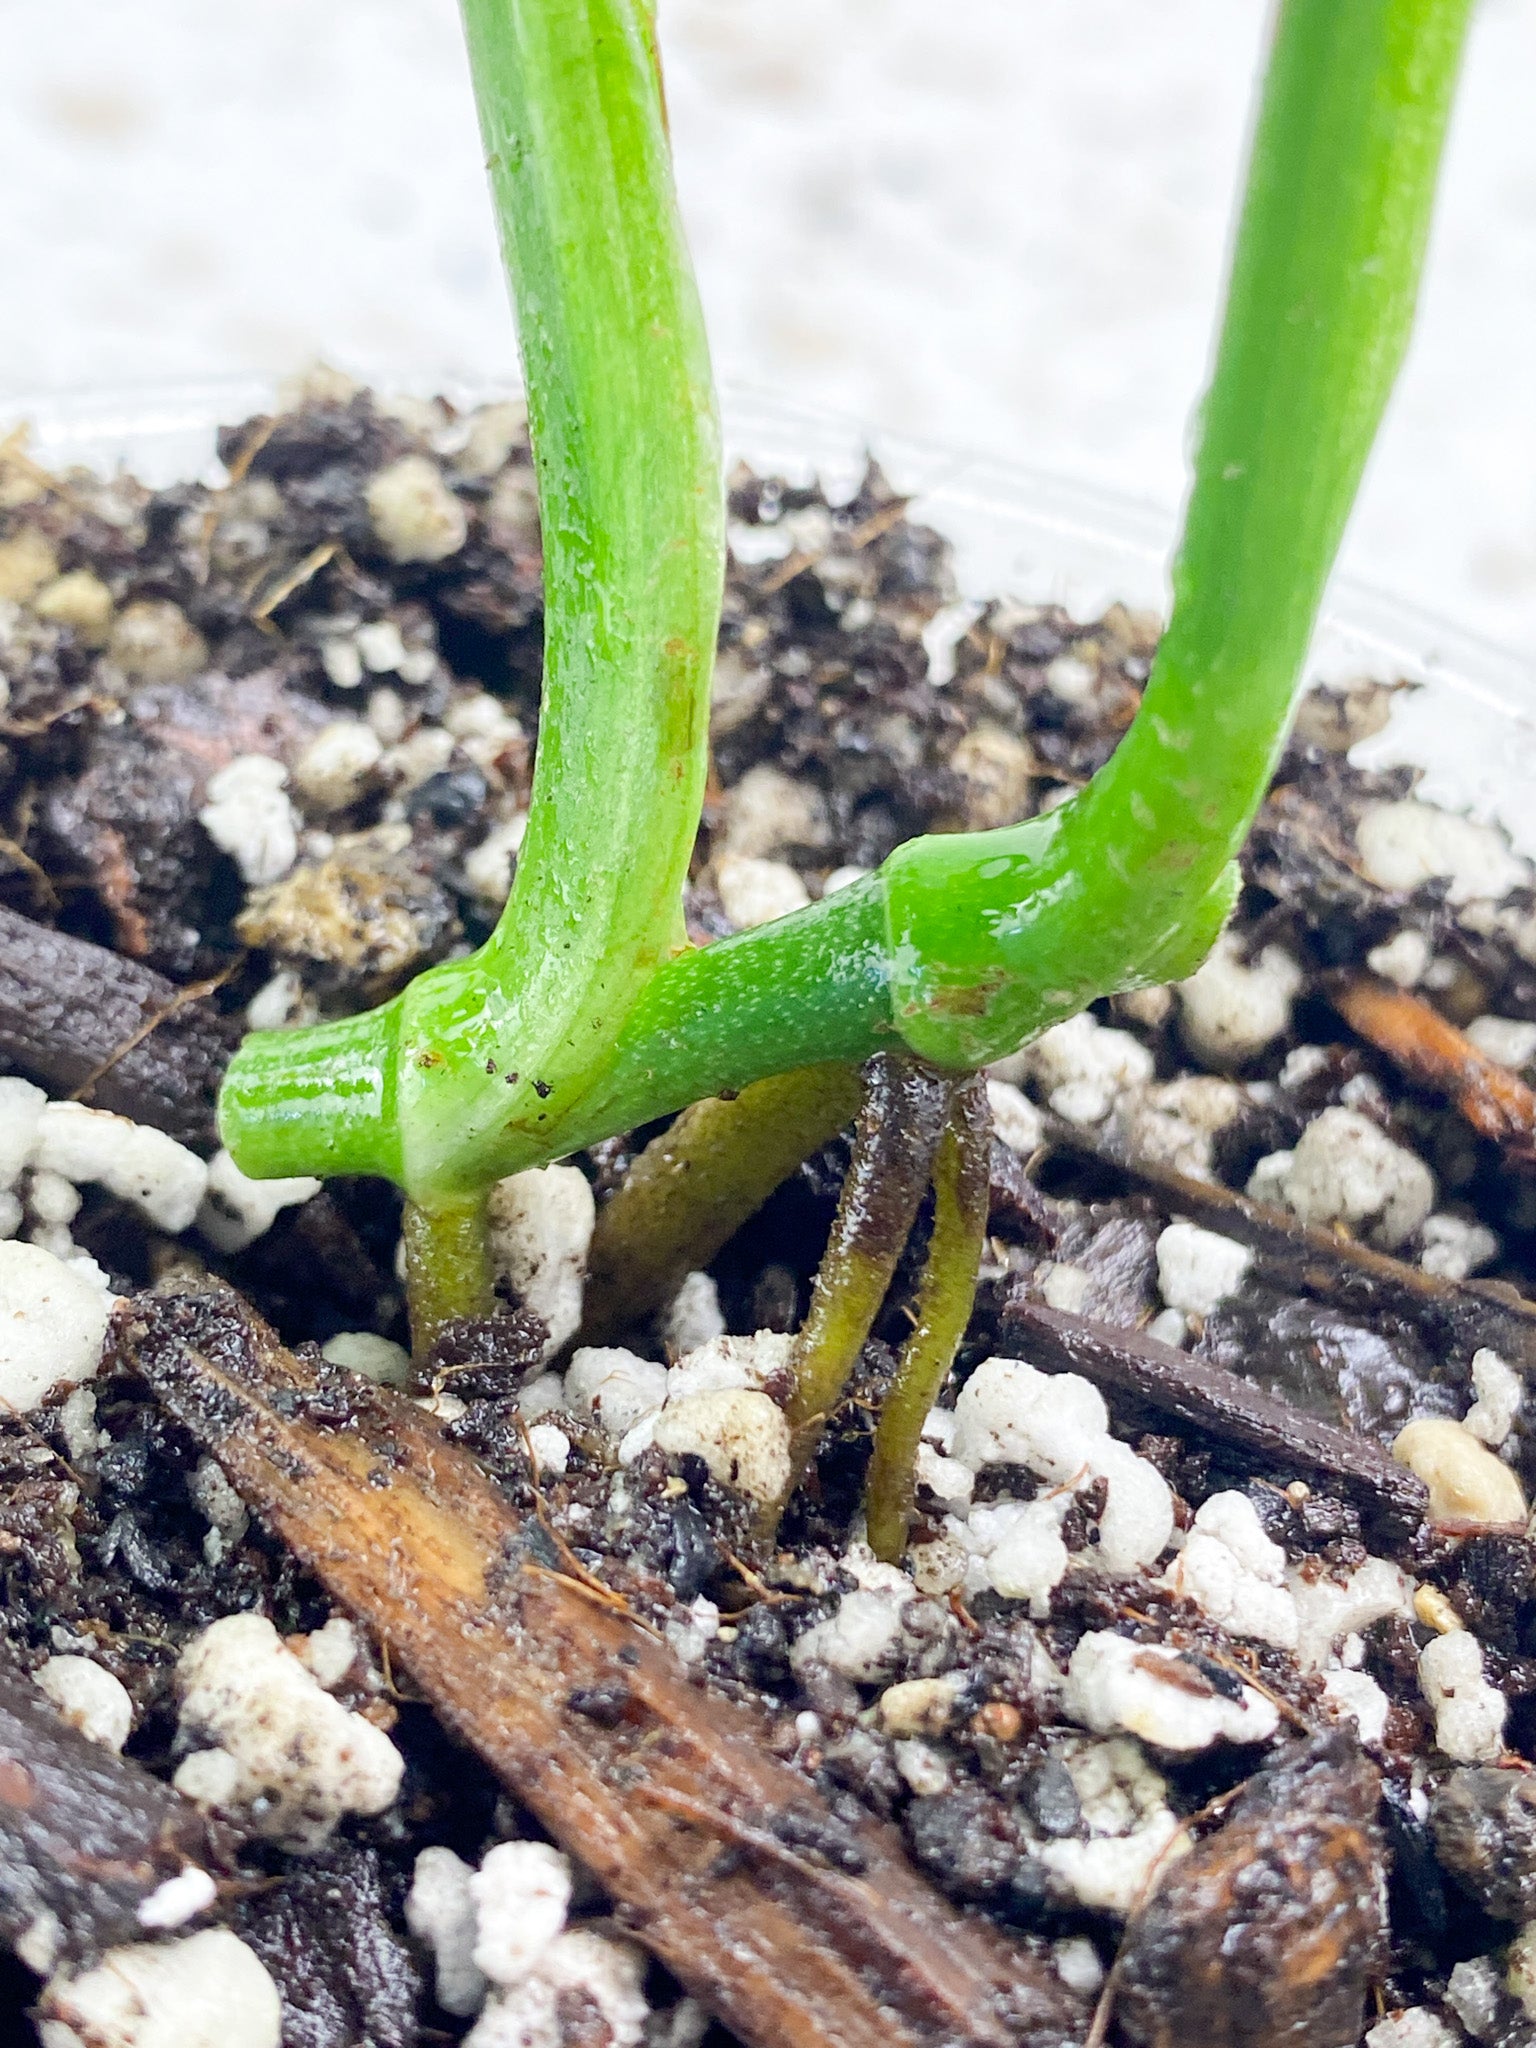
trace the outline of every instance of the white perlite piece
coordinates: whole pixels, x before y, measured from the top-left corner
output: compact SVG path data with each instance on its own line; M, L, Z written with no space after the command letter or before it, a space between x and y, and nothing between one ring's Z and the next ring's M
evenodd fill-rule
M1410 988L1417 985L1427 970L1431 956L1429 942L1421 932L1411 927L1405 927L1394 934L1392 938L1370 949L1366 956L1366 963L1370 971L1402 988Z
M1481 1014L1465 1026L1465 1033L1479 1052L1500 1064L1516 1070L1526 1068L1536 1056L1536 1022Z
M247 884L257 886L273 883L289 872L298 856L299 821L286 793L287 771L281 762L266 755L239 755L208 780L206 804L198 811L199 821L218 848L233 858Z
M1188 1681L1195 1671L1177 1652L1159 1645L1142 1645L1107 1631L1090 1631L1079 1640L1069 1666L1062 1708L1069 1718L1099 1734L1127 1733L1171 1752L1199 1751L1219 1740L1254 1742L1267 1740L1280 1724L1277 1708L1247 1685L1237 1700L1212 1691L1204 1698L1191 1692Z
M1433 1275L1455 1281L1466 1278L1491 1262L1500 1252L1500 1239L1484 1225L1449 1213L1436 1213L1427 1217L1422 1227L1421 1268Z
M1116 1106L1116 1122L1133 1157L1199 1179L1211 1179L1214 1171L1214 1138L1240 1116L1249 1098L1242 1085L1216 1075L1194 1075L1128 1092Z
M515 1840L493 1846L468 1882L476 1913L477 1930L472 1960L483 1976L498 1986L516 1985L528 1976L565 1926L574 1883L569 1858L545 1843Z
M1481 1644L1470 1632L1462 1629L1433 1637L1420 1653L1418 1667L1421 1692L1435 1714L1437 1744L1445 1754L1459 1762L1494 1762L1503 1754L1503 1733L1508 1707L1506 1696L1484 1680Z
M1323 1680L1324 1691L1330 1703L1340 1714L1353 1719L1359 1740L1366 1745L1379 1743L1384 1735L1391 1702L1378 1683L1363 1671L1341 1669L1325 1673Z
M0 1398L16 1413L26 1413L40 1403L55 1387L90 1380L97 1371L110 1313L110 1296L73 1266L35 1245L0 1239Z
M1028 1159L1040 1148L1044 1134L1043 1120L1037 1107L1015 1084L997 1079L987 1079L986 1090L993 1128L997 1137L1019 1156Z
M843 1595L835 1612L799 1636L790 1653L791 1664L797 1672L818 1663L858 1683L874 1683L888 1677L898 1658L904 1634L906 1609L918 1596L914 1583L898 1568L872 1563L856 1563L852 1552L844 1562L858 1571L860 1586Z
M36 1149L37 1126L48 1099L43 1090L21 1079L0 1076L0 1190L8 1190L15 1186L25 1168L33 1162Z
M116 1114L71 1101L49 1101L37 1120L32 1164L74 1183L96 1183L138 1209L152 1224L172 1235L188 1229L196 1217L208 1184L208 1166L192 1152L161 1131Z
M494 1995L465 2041L464 2048L563 2048L568 2036L561 2017L562 1993L579 1992L591 2003L605 2029L605 2048L640 2048L650 2011L642 1989L647 1960L637 1947L579 1927L561 1934L545 1953L537 1970L519 1984Z
M1200 1508L1182 1550L1164 1574L1164 1582L1173 1590L1194 1601L1206 1614L1233 1633L1264 1641L1280 1648L1295 1648L1300 1629L1294 1600L1285 1583L1286 1553L1264 1533L1251 1499L1237 1491L1228 1491L1211 1496Z
M330 1697L263 1616L238 1613L215 1622L185 1646L177 1666L181 1741L216 1745L236 1766L226 1777L234 1803L247 1807L258 1831L297 1849L318 1848L345 1813L375 1814L386 1810L399 1791L404 1759L386 1734ZM189 1757L176 1775L177 1788L197 1797L184 1780L197 1757ZM207 1792L208 1768L200 1764L189 1782Z
M1414 1472L1429 1488L1429 1517L1437 1524L1476 1527L1522 1527L1526 1518L1526 1501L1518 1476L1464 1425L1444 1417L1423 1417L1409 1423L1398 1433L1391 1450L1395 1461Z
M893 1760L898 1771L912 1792L919 1797L932 1797L947 1791L951 1782L950 1763L945 1750L920 1738L897 1740L893 1747Z
M468 521L465 507L449 489L436 465L423 455L408 454L373 475L364 494L373 529L388 555L397 563L436 563L459 551L468 536Z
M247 1945L227 1929L214 1928L171 1942L137 1944L108 1950L94 1968L74 1977L59 1973L45 1986L39 2006L42 2048L279 2048L283 2019L278 1991L264 1965Z
M1099 1521L1099 1544L1084 1556L1112 1572L1129 1572L1156 1561L1174 1532L1172 1494L1160 1472L1108 1433L1108 1415L1101 1396L1091 1384L1076 1374L1046 1375L1020 1360L995 1357L978 1366L956 1402L957 1427L952 1456L975 1471L996 1463L1021 1463L1038 1477L1078 1491L1098 1477L1108 1482L1108 1496Z
M757 763L726 793L726 814L721 852L729 856L768 857L788 846L816 850L828 846L830 835L825 800L813 784L791 778L768 763Z
M189 1494L210 1525L203 1542L204 1557L210 1565L217 1566L227 1552L243 1538L249 1525L249 1516L240 1497L217 1462L204 1454L186 1481Z
M1526 1923L1509 1947L1505 1961L1505 1985L1510 1994L1519 2001L1527 2019L1536 2019L1536 1923Z
M765 1329L743 1336L720 1334L682 1356L667 1374L666 1398L670 1403L698 1393L735 1389L766 1390L776 1382L788 1387L788 1367L795 1339L788 1334Z
M206 1190L195 1221L201 1234L219 1250L230 1254L243 1249L267 1232L283 1208L303 1204L320 1191L321 1181L311 1177L253 1180L243 1174L223 1147L208 1165Z
M749 1389L722 1389L669 1400L655 1423L654 1444L666 1456L679 1457L692 1453L702 1458L716 1480L765 1505L781 1498L790 1481L790 1429L782 1411L767 1394Z
M1046 1866L1057 1892L1087 1909L1127 1916L1150 1891L1156 1875L1187 1852L1188 1844L1167 1802L1167 1786L1138 1743L1118 1736L1108 1741L1074 1741L1060 1752L1079 1798L1088 1840L1070 1839L1042 1844L1035 1852Z
M1305 975L1295 958L1278 946L1266 946L1252 961L1245 961L1240 944L1232 934L1224 934L1196 974L1178 985L1182 1033L1193 1054L1205 1065L1221 1070L1243 1066L1289 1030L1295 997L1304 984Z
M1252 1261L1251 1250L1234 1240L1182 1220L1166 1226L1157 1240L1156 1253L1160 1290L1166 1305L1187 1314L1207 1316L1241 1288Z
M1090 1125L1103 1121L1122 1092L1150 1083L1155 1069L1151 1053L1132 1034L1102 1025L1086 1010L1050 1029L994 1072L1006 1080L1031 1079L1055 1113L1071 1123Z
M591 1417L609 1436L620 1440L639 1423L656 1414L668 1396L668 1368L621 1347L581 1347L574 1352L565 1376L564 1401L573 1414Z
M534 1458L538 1474L560 1476L566 1472L572 1447L570 1439L557 1425L534 1424L529 1431L528 1442Z
M1499 899L1530 879L1529 865L1512 853L1499 831L1412 799L1369 805L1357 825L1356 842L1364 874L1379 887L1397 893L1409 893L1434 879L1447 881L1446 900L1457 907L1475 899Z
M497 1181L489 1197L488 1214L492 1259L524 1306L541 1317L551 1331L544 1355L549 1358L574 1335L580 1324L588 1254L595 1221L595 1198L587 1178L574 1166L555 1165L528 1169Z
M472 1958L479 1926L472 1886L474 1871L448 1847L431 1846L418 1853L404 1910L407 1927L433 1951L436 2001L446 2012L463 2018L478 2012L486 1997L487 1980Z
M790 914L810 903L809 894L799 874L785 863L748 856L728 854L716 861L714 869L716 889L725 915L736 930L751 929Z
M306 1635L289 1638L287 1645L326 1691L334 1691L341 1685L358 1660L360 1648L356 1625L345 1615L333 1614L320 1628Z
M701 1594L685 1605L680 1603L674 1607L666 1623L664 1633L669 1646L683 1664L692 1665L701 1662L710 1643L718 1637L720 1626L720 1612L717 1605Z
M322 1354L328 1362L358 1373L378 1384L407 1391L414 1385L410 1356L403 1346L370 1332L341 1332L326 1341L322 1347Z
M173 1878L166 1880L142 1901L135 1911L135 1918L142 1927L154 1933L174 1930L210 1907L217 1898L217 1884L209 1874L196 1865L188 1864Z
M1373 2025L1365 2035L1365 2048L1457 2048L1459 2036L1442 2018L1426 2007L1413 2007L1389 2016Z
M1483 1955L1455 1964L1447 1983L1447 2001L1473 2039L1481 2041L1489 2038L1497 2031L1501 2001L1502 1971L1493 1956Z
M1331 1105L1307 1125L1293 1153L1271 1155L1256 1166L1247 1191L1256 1200L1282 1200L1302 1222L1319 1228L1342 1222L1384 1250L1395 1250L1423 1224L1434 1203L1434 1181L1423 1161L1388 1137L1374 1122L1356 1110Z
M1523 1382L1519 1374L1493 1349L1484 1347L1475 1352L1471 1362L1471 1373L1476 1399L1464 1419L1464 1427L1484 1444L1495 1448L1506 1440L1519 1416L1523 1401Z
M1397 1613L1412 1622L1414 1582L1389 1560L1371 1556L1343 1582L1325 1577L1311 1582L1296 1571L1288 1574L1299 1623L1297 1658L1303 1669L1321 1669L1332 1651L1347 1636L1364 1632L1376 1621Z
M686 1275L660 1318L661 1334L669 1356L680 1358L725 1335L726 1325L715 1280L707 1272L695 1271Z
M472 893L488 906L497 907L504 903L510 892L514 863L526 833L528 820L526 811L522 811L492 828L484 839L465 856L463 866L465 880Z
M359 717L343 717L329 723L307 744L294 766L294 784L311 809L326 814L346 809L357 801L383 754L383 744L370 725Z
M114 1752L120 1752L133 1728L133 1707L128 1691L114 1675L87 1657L60 1654L49 1658L34 1674L34 1680L62 1717L88 1739Z
M1033 1618L1043 1621L1049 1613L1049 1595L1065 1576L1071 1559L1060 1532L1070 1496L1062 1494L1030 1502L1006 1501L974 1509L964 1523L956 1522L954 1532L972 1556L964 1578L967 1592L991 1590L1006 1598L1029 1601Z
M974 1491L975 1475L969 1468L943 1455L930 1443L920 1442L915 1462L915 1476L918 1485L928 1491L946 1509L962 1513L969 1504Z

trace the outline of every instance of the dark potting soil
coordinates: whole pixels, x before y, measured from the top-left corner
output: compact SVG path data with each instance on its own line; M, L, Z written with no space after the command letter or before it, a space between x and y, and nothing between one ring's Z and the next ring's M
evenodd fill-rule
M937 1424L905 1592L872 1568L855 1526L871 1423L907 1323L903 1272L776 1552L754 1552L752 1508L698 1456L620 1445L558 1381L533 1408L545 1328L527 1315L465 1333L439 1364L443 1428L716 1689L762 1707L777 1751L828 1792L894 1819L934 1886L1035 1943L1088 2006L1132 1919L1114 2025L1127 2042L1357 2043L1384 2014L1423 2015L1372 2048L1536 2040L1510 1938L1536 1911L1536 1829L1521 1772L1536 1755L1536 1549L1476 1461L1425 1520L1386 1453L1410 1420L1473 1418L1513 1485L1536 1476L1509 1382L1536 1358L1536 1308L1523 1299L1536 1242L1535 1126L1517 1069L1536 1055L1536 888L1497 838L1418 804L1411 772L1366 773L1347 756L1391 714L1391 689L1369 681L1309 696L1245 854L1243 902L1217 963L1189 987L1122 997L998 1069L989 1257L952 1389L993 1356L1071 1363L1102 1387L1116 1437L1170 1488L1178 1532L1250 1526L1274 1549L1224 1549L1228 1605L1211 1575L1101 1564L1116 1473L1070 1476L1056 1582L1024 1594L993 1561L1008 1517L1058 1491L1025 1456L957 1465ZM0 1070L155 1128L210 1158L217 1071L240 1029L345 1014L489 932L512 873L537 729L542 603L533 475L517 409L391 403L329 383L220 437L229 482L163 489L0 464ZM701 943L824 892L916 832L1007 824L1058 802L1105 761L1138 706L1157 623L1119 607L1089 623L1044 606L957 604L946 551L871 466L851 499L744 471L731 479L732 546L712 726L714 768L686 908ZM111 1344L99 1378L0 1424L0 1626L12 1667L83 1656L121 1681L134 1710L125 1753L165 1782L179 1766L177 1659L221 1616L261 1614L295 1644L331 1619L325 1592L240 1506L136 1372L130 1346ZM405 1756L399 1797L302 1851L280 1846L240 1802L211 1820L222 1917L278 1982L293 2048L459 2038L471 2024L434 2002L432 1956L403 1918L418 1854L439 1845L467 1859L538 1829L366 1645L332 1688ZM229 1279L293 1347L404 1336L396 1194L379 1182L335 1181L234 1252L158 1227L119 1185L67 1192L20 1164L8 1228L64 1258L93 1260L120 1297L199 1266ZM797 1327L848 1159L839 1140L797 1173L714 1261L700 1336ZM46 1975L124 1940L124 1899L38 1890L37 1852L0 1821L0 1929ZM1145 1702L1110 1710L1076 1674L1079 1645L1106 1636L1155 1652L1140 1674L1205 1715L1261 1704L1254 1726L1177 1748ZM1484 1739L1425 1688L1424 1649L1460 1633L1478 1649ZM580 1997L548 2021L551 2048L617 2048L634 2038ZM684 2048L706 2023L653 1968L645 2040ZM1401 996L1414 1043L1345 1021L1360 984ZM576 1161L607 1200L646 1132ZM640 1358L667 1361L682 1325L662 1320L630 1337ZM20 1969L0 1987L14 2030L39 1986ZM566 1445L536 1476L529 1420ZM47 1909L67 1937L46 1954L26 1936ZM603 1897L578 1890L578 1915L602 1926ZM1254 1585L1281 1616L1255 1629Z

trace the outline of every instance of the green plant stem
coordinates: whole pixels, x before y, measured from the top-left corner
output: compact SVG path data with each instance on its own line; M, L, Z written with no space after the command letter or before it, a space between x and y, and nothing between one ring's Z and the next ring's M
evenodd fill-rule
M868 1063L852 1155L825 1252L818 1268L811 1304L790 1359L795 1384L787 1412L791 1431L791 1494L808 1470L827 1419L837 1403L888 1290L930 1177L952 1090L945 1077L903 1056L878 1055Z
M1136 722L1090 788L1048 816L991 834L923 838L897 849L876 876L802 913L702 952L668 952L698 787L701 701L673 668L697 686L712 632L719 508L695 308L680 276L659 107L640 8L612 0L466 0L472 53L519 298L549 542L550 668L534 816L506 923L488 950L430 975L372 1018L249 1042L232 1067L221 1111L225 1141L246 1172L382 1171L428 1202L769 1074L904 1044L940 1068L984 1065L1100 995L1192 972L1220 928L1237 888L1233 863L1281 746L1322 592L1409 330L1448 108L1472 0L1284 0L1278 15L1166 632ZM635 789L609 787L606 730L635 734ZM677 748L678 806L656 799L668 771L659 731Z
M326 1170L385 1172L430 1207L561 1148L550 1137L574 1112L635 1000L660 963L684 944L681 901L707 769L708 697L723 580L724 509L719 438L705 335L673 191L651 11L645 0L463 0L464 22L502 244L516 304L544 542L545 662L532 802L511 896L493 938L470 959L434 968L370 1018L293 1034L253 1034L233 1065L220 1110L227 1144L261 1176L284 1156L323 1157Z
M896 1374L879 1416L866 1484L867 1538L877 1558L898 1563L905 1552L915 1493L915 1464L923 1426L955 1357L972 1311L988 1216L991 1120L983 1084L975 1079L956 1090L934 1163L934 1220L916 1303L916 1322L900 1353Z
M407 1200L401 1220L414 1363L420 1372L436 1339L448 1323L462 1316L489 1314L494 1306L493 1275L487 1240L484 1194L428 1211Z
M764 1079L733 1099L709 1098L686 1109L633 1163L617 1191L600 1210L589 1256L581 1340L591 1344L605 1344L668 1298L688 1273L703 1267L791 1172L857 1116L862 1094L857 1070L833 1063Z

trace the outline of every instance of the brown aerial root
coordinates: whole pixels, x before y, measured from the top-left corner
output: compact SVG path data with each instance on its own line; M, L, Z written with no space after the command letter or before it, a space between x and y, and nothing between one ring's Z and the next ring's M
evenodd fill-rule
M882 1561L898 1562L905 1551L914 1501L916 1460L923 1425L954 1359L972 1312L989 1210L991 1120L983 1081L975 1077L955 1088L933 1168L934 1220L916 1303L914 1328L901 1349L896 1372L879 1417L866 1485L866 1516L870 1546Z
M590 1253L581 1341L604 1344L668 1299L689 1271L702 1269L794 1170L857 1116L862 1092L856 1069L833 1062L762 1080L732 1098L710 1098L687 1109L635 1160L623 1184L599 1214Z
M704 1690L661 1640L555 1568L544 1531L518 1515L475 1460L405 1398L357 1377L296 1359L233 1290L209 1279L177 1279L137 1297L119 1313L119 1347L169 1410L218 1461L253 1512L375 1635L453 1730L606 1889L619 1921L751 2048L1063 2048L1082 2039L1088 2016L1041 1954L945 1901L907 1862L896 1831L872 1818L843 1819L809 1780L772 1754L765 1715Z
M791 1493L809 1469L826 1422L837 1403L887 1293L928 1185L950 1108L953 1080L908 1057L879 1053L864 1067L864 1098L857 1120L853 1150L827 1246L817 1273L811 1303L791 1356L793 1390L788 1412L791 1431Z
M1536 1094L1509 1068L1479 1051L1469 1038L1420 997L1369 974L1350 972L1331 977L1325 985L1331 1002L1351 1028L1389 1058L1410 1079L1445 1095L1477 1133L1500 1146L1511 1159L1526 1165L1536 1164Z

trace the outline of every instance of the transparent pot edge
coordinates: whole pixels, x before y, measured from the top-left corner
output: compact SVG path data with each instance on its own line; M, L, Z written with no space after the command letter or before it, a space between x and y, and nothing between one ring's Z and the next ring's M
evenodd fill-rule
M721 389L727 456L799 479L820 475L833 496L851 494L870 455L913 502L913 516L942 532L954 548L957 580L964 600L1007 595L1026 603L1056 603L1086 622L1116 600L1164 614L1173 523L1169 512L1091 485L875 429L861 422L745 385L728 383ZM1502 824L1519 850L1536 857L1536 669L1522 659L1392 595L1340 576L1327 594L1308 668L1314 682L1368 677L1418 686L1397 696L1387 728L1355 749L1352 758L1364 766L1413 765L1423 773L1422 794L1445 807ZM46 466L127 467L157 485L192 476L218 480L213 430L274 406L278 380L251 375L105 389L26 394L0 399L0 423L27 423L31 453ZM516 381L375 369L368 378L378 389L420 396L440 393L460 407L518 394Z

